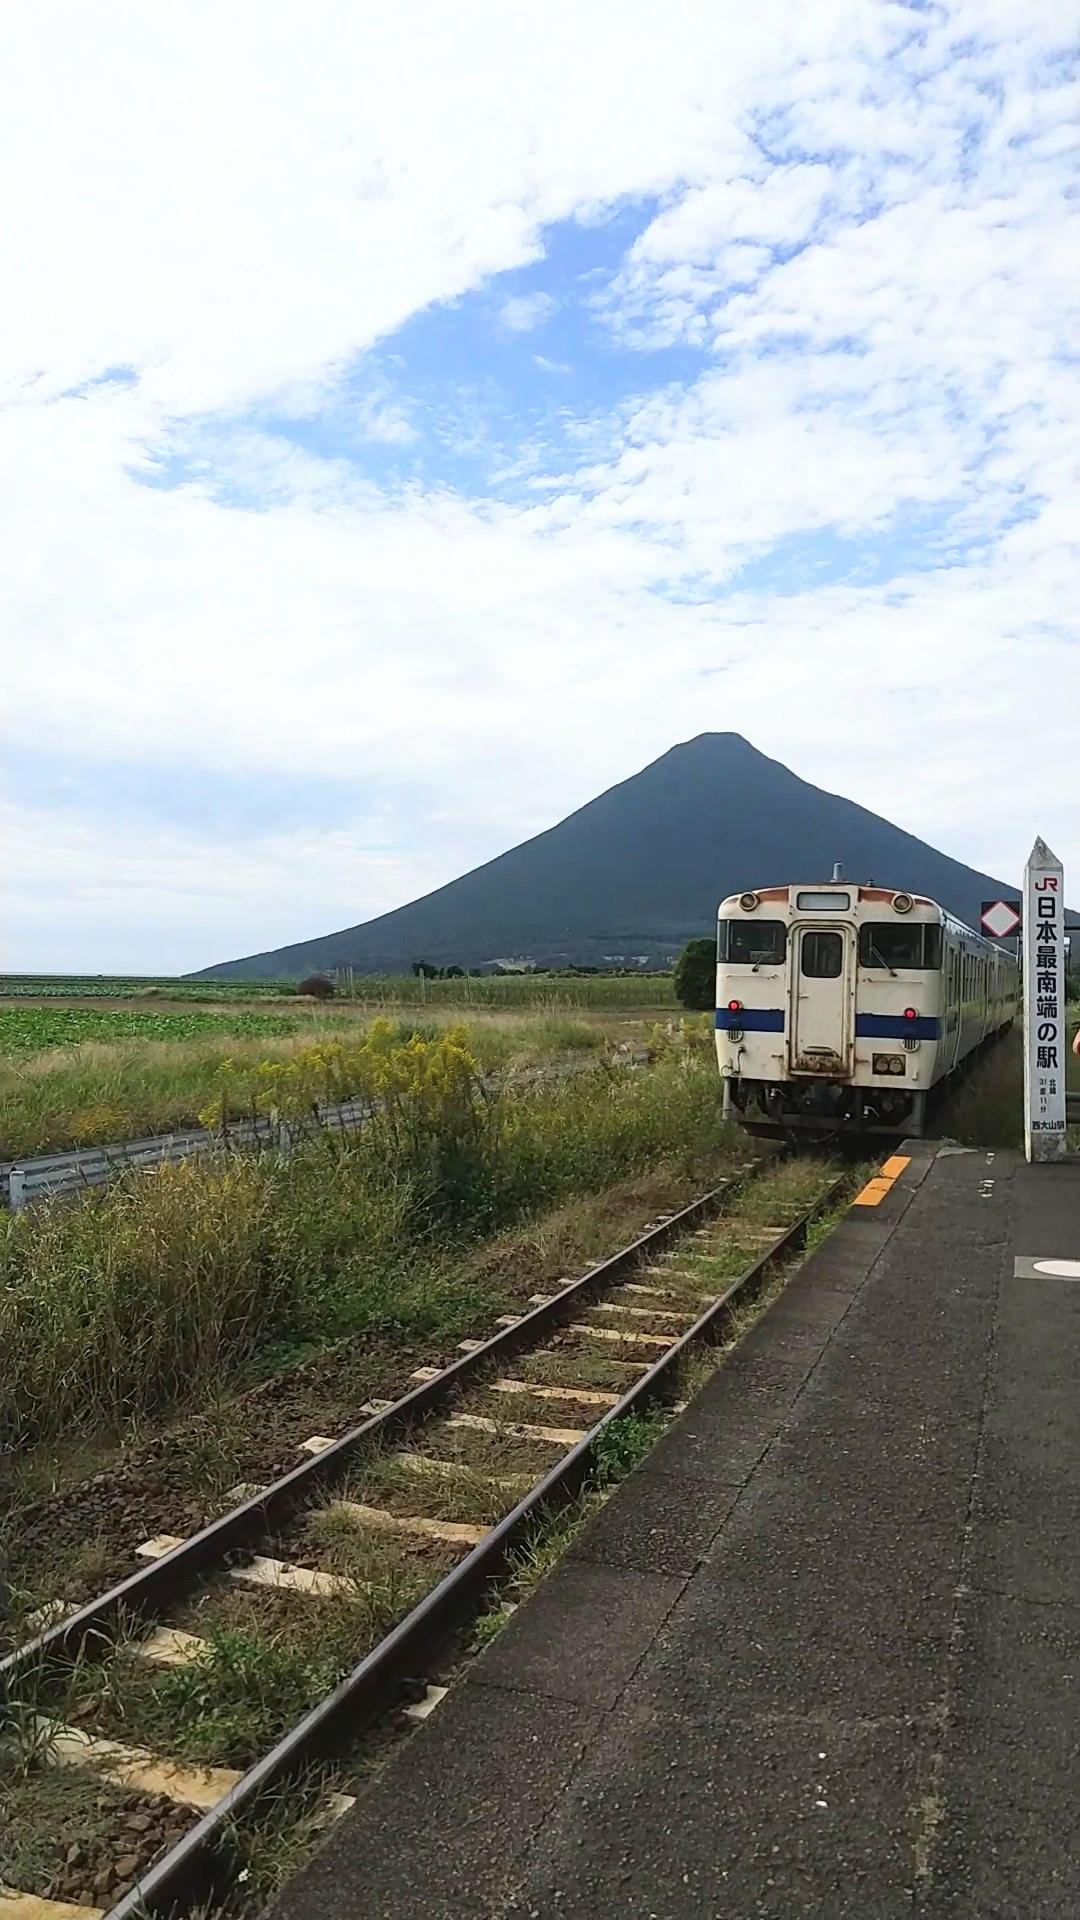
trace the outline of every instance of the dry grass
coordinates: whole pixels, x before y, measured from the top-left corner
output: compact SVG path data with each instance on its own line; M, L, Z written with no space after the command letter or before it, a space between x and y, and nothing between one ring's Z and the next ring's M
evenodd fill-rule
M258 1066L264 1062L288 1062L318 1041L355 1036L365 1019L359 1010L319 1011L303 1019L296 1033L276 1036L209 1034L182 1041L138 1040L85 1042L77 1047L47 1049L0 1060L0 1158L12 1158L161 1134L200 1124L197 1117L220 1088L219 1072L225 1060L233 1063L230 1080L236 1090L232 1118L251 1111L242 1089L255 1086ZM483 1069L512 1071L568 1053L588 1054L616 1044L632 1022L602 1023L567 1015L553 1016L528 1011L472 1014L468 1021L470 1047ZM437 1033L461 1021L461 1014L442 1007L400 1023L403 1039L416 1032Z

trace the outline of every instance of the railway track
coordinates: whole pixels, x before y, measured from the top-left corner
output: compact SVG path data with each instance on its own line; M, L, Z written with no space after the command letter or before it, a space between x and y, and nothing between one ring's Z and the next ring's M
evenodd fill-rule
M688 1355L699 1345L724 1340L734 1310L801 1249L812 1221L836 1200L846 1176L822 1185L808 1209L788 1199L761 1218L770 1181L754 1178L779 1163L758 1160L578 1278L565 1281L441 1369L421 1369L409 1391L393 1403L368 1403L362 1423L337 1438L311 1435L298 1465L268 1486L237 1488L230 1509L187 1540L164 1535L138 1544L139 1569L73 1613L40 1619L37 1635L0 1663L0 1701L36 1742L35 1765L100 1769L101 1777L183 1808L187 1831L97 1908L117 1920L186 1913L229 1878L229 1836L280 1788L335 1753L406 1695L412 1718L424 1718L440 1694L419 1681L455 1629L488 1603L531 1535L586 1486L612 1429L658 1404L676 1402ZM211 1672L214 1658L242 1632L247 1607L256 1624L278 1630L292 1609L304 1614L316 1650L340 1623L371 1642L361 1658L246 1769L196 1764L137 1738L114 1709L124 1676L145 1705L162 1676ZM78 1696L78 1677L93 1674L90 1704L67 1722L55 1703Z

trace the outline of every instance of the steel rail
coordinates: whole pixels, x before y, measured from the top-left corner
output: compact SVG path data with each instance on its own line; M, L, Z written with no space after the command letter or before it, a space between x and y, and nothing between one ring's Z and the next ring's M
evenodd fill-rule
M282 1524L308 1497L342 1477L358 1452L372 1440L397 1434L442 1410L464 1386L472 1384L493 1363L510 1357L573 1318L585 1299L617 1282L621 1277L720 1208L741 1183L738 1176L726 1180L588 1271L546 1304L536 1307L427 1381L409 1392L208 1525L157 1560L140 1569L0 1659L0 1701L10 1692L12 1682L28 1665L76 1657L89 1641L125 1623L159 1613L183 1599L197 1582L270 1529ZM770 1162L762 1157L739 1169L748 1178Z
M601 1436L610 1424L669 1395L682 1358L694 1345L719 1341L733 1299L749 1290L779 1261L803 1248L811 1224L839 1198L850 1177L844 1173L730 1285L588 1432L336 1687L267 1752L206 1815L111 1908L105 1920L159 1920L182 1913L213 1889L226 1870L218 1848L228 1829L272 1789L334 1751L344 1736L355 1737L392 1698L402 1681L430 1661L453 1628L476 1609L486 1592L509 1568L511 1557L542 1515L546 1517L572 1501L587 1480ZM618 1263L656 1243L657 1231L684 1230L716 1196L710 1194L614 1258ZM535 1328L546 1308L525 1317ZM500 1344L492 1340L483 1351L489 1353Z

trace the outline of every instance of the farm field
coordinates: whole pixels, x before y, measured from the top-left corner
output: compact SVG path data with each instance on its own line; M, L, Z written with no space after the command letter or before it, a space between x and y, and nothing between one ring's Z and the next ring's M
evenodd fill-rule
M445 1007L482 1009L492 1011L531 1008L557 1010L568 1008L625 1010L674 1008L675 1004L671 974L614 975L535 974L429 979L408 975L348 975L336 980L336 1003L375 1009ZM35 1001L105 1000L119 1002L159 999L182 1003L225 1003L295 999L297 982L286 980L240 980L139 979L104 976L85 977L0 975L0 1008L6 1000Z
M226 1014L186 1011L181 1013L120 1009L25 1006L13 1009L0 1007L0 1057L75 1047L87 1042L140 1041L181 1041L203 1035L222 1034L270 1038L296 1030L296 1017L241 1011Z
M197 1002L275 997L294 993L294 983L283 981L190 981L179 978L140 978L128 976L0 975L0 1005L7 1001L140 1000L166 997L171 1000Z
M278 1105L340 1100L352 1094L347 1067L349 1053L384 1013L355 1003L293 1002L288 1014L239 1008L150 1011L136 1007L101 1008L46 1006L0 1007L0 1160L121 1141L196 1125L220 1124ZM496 1012L476 1008L463 1016L470 1048L484 1071L531 1066L561 1055L613 1052L624 1042L646 1037L650 1024L641 1016L610 1009L576 1013L526 1009ZM432 1007L421 1017L402 1014L388 1025L397 1038L439 1034L462 1021L464 1010Z

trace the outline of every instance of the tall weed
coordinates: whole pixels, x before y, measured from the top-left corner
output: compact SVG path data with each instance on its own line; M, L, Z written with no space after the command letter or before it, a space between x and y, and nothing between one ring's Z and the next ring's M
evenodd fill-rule
M463 1296L453 1257L473 1241L541 1206L597 1189L662 1159L689 1169L725 1140L714 1072L703 1058L678 1054L647 1074L602 1066L518 1093L485 1095L462 1036L451 1030L432 1039L377 1037L368 1063L369 1124L359 1135L304 1140L288 1158L218 1156L123 1175L115 1184L72 1203L47 1203L0 1222L0 1440L16 1443L71 1427L92 1427L188 1400L227 1380L258 1348L273 1340L321 1340L348 1329L449 1333L480 1304ZM329 1059L311 1073L337 1071Z

